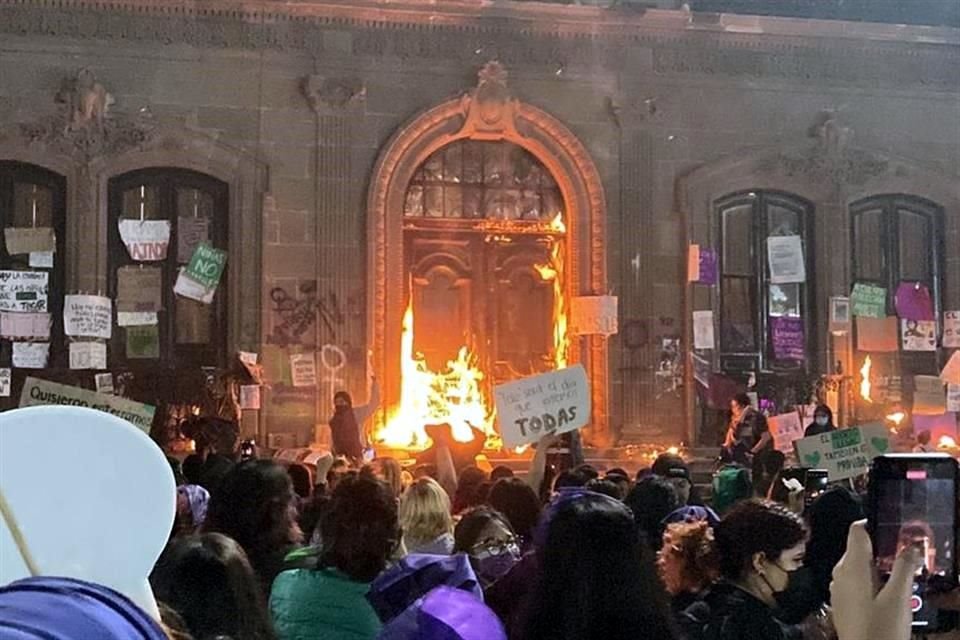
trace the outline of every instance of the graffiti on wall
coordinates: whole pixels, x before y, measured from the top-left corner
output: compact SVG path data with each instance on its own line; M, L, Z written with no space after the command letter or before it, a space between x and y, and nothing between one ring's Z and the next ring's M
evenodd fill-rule
M361 314L358 296L349 296L345 305L339 296L332 289L325 294L320 294L316 281L307 281L298 285L296 293L292 294L282 287L275 287L270 292L271 311L273 315L272 332L267 336L268 343L283 347L308 343L315 344L312 333L315 323L319 322L323 339L335 342L342 338L341 334L348 315L353 317Z

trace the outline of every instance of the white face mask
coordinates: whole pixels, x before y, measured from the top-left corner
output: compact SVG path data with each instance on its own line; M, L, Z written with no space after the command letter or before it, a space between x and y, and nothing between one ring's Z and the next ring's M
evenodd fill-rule
M816 424L819 426L823 427L828 425L829 423L829 418L826 416L817 416L815 419Z

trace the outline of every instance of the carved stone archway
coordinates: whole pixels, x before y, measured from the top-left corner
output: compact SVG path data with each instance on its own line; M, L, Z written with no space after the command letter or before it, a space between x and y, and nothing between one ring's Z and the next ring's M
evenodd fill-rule
M456 141L466 139L510 142L528 151L550 171L562 194L566 212L568 271L568 295L599 295L607 292L605 225L606 205L600 175L584 146L564 124L543 110L512 98L506 84L506 73L499 63L489 63L480 71L478 86L462 97L449 100L420 114L398 131L387 144L375 165L368 196L368 342L372 347L374 370L384 372L385 407L391 407L399 395L399 354L402 315L405 305L403 222L403 204L407 188L418 167L435 151ZM593 410L590 438L597 444L609 444L607 339L599 335L571 340L570 360L585 365L591 383Z

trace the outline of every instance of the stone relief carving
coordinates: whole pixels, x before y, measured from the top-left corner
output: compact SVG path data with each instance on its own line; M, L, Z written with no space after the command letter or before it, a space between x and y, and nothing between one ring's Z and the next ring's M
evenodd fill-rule
M364 101L366 96L366 88L361 79L354 77L326 77L318 75L308 75L302 82L301 89L313 110L318 113L325 108L344 108Z
M821 114L808 134L816 141L811 148L801 154L781 153L778 160L778 166L788 176L801 175L813 181L829 181L838 186L845 184L860 185L888 170L889 160L853 147L851 143L854 133L853 129L840 123L835 112L827 111Z
M496 139L519 135L516 128L517 102L511 95L507 85L508 73L504 66L499 61L492 61L485 64L478 73L478 85L462 97L461 104L465 119L461 135L477 139L490 138Z

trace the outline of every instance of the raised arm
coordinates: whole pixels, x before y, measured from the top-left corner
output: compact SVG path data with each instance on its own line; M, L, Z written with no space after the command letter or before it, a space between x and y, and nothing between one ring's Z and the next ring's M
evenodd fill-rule
M362 426L373 413L379 408L380 400L380 390L378 381L375 377L371 377L369 393L368 394L368 401L366 404L354 407L354 416L358 425Z

